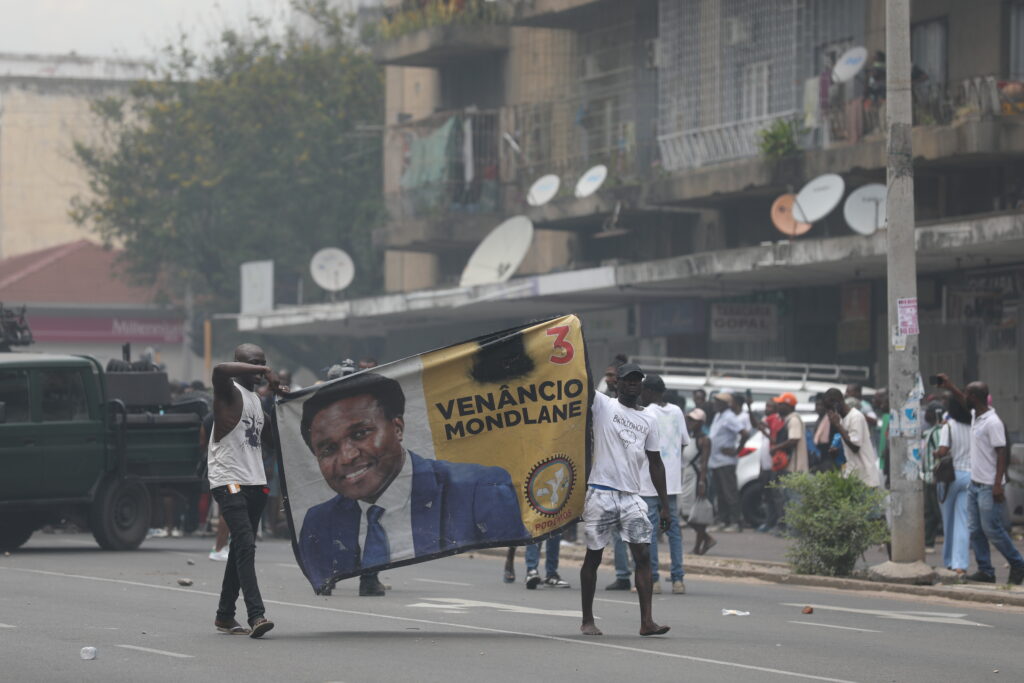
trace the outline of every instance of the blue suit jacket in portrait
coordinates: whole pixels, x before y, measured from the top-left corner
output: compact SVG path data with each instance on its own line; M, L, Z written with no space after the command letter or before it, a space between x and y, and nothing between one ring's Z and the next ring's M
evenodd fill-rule
M508 472L499 467L425 459L409 451L413 472L411 500L412 528L415 556L419 558L466 546L477 546L490 543L522 541L530 537L522 521L517 495ZM312 507L306 513L299 539L299 556L305 573L318 592L334 583L331 579L342 579L370 568L361 567L359 558L361 510L357 502L339 495L327 501Z

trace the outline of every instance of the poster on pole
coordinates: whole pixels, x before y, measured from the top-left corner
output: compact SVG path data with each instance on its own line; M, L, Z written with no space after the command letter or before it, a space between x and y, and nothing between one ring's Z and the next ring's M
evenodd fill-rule
M919 334L918 313L918 301L916 297L914 298L900 298L897 300L899 335L914 335Z
M283 496L297 562L317 594L329 593L336 582L359 574L425 561L473 549L524 544L546 538L582 515L590 430L591 387L582 328L577 316L568 315L500 332L363 371L290 394L277 403L274 416Z

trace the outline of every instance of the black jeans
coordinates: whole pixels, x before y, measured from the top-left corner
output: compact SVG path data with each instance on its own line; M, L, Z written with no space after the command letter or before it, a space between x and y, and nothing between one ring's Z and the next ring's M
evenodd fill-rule
M736 524L742 526L742 519L736 473L736 465L729 465L715 468L711 470L717 497L719 521L725 525Z
M225 485L210 490L217 503L230 532L229 556L225 570L217 615L218 619L229 620L235 617L235 606L240 588L245 601L249 622L266 614L258 586L255 569L255 535L267 498L264 486L242 486L240 493L230 494Z

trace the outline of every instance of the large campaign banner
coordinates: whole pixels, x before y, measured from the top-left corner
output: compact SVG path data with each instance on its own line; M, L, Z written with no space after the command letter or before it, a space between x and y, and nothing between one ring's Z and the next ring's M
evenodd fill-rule
M293 393L277 404L275 418L284 499L297 561L318 595L330 591L337 581L367 572L419 562L477 548L526 544L544 538L582 515L590 425L591 386L581 325L577 316L569 315L501 332L350 375Z

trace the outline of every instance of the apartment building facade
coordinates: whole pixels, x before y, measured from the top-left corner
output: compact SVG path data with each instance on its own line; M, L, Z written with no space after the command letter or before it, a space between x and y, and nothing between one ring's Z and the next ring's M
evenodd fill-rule
M583 316L595 370L616 352L868 365L877 384L886 381L885 230L862 236L847 227L841 206L796 239L778 233L769 217L772 201L826 172L842 176L848 194L865 183L885 183L885 0L513 0L498 2L388 2L371 35L373 55L387 70L387 114L383 150L390 222L374 237L386 255L387 295L243 318L240 327L269 333L340 332L394 357L550 312L575 311ZM1024 317L1024 1L916 0L912 5L915 161L922 375L944 371L956 378L985 378L1012 433L1024 430ZM499 221L519 213L533 220L536 237L526 260L510 282L465 290L457 287L459 274L474 247ZM868 66L851 81L836 84L828 76L839 57L854 45L867 48ZM525 200L530 183L548 172L559 176L563 189L545 206L530 207ZM606 164L610 177L596 195L578 200L571 190L585 168ZM762 131L780 132L793 153L776 157L766 154Z

